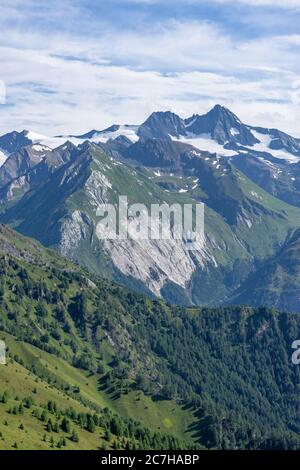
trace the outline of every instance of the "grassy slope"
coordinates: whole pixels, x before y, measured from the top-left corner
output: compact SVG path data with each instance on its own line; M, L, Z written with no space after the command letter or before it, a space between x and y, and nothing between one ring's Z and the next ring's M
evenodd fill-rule
M246 283L242 285L231 302L247 304L253 296L255 300L251 302L255 305L262 304L272 306L287 311L299 312L300 284L300 265L299 261L300 245L300 233L299 230L293 233L276 256L269 259L256 273L248 278Z
M18 355L34 374L44 378L50 375L51 384L67 394L66 387L75 393L73 387L80 385L80 397L90 408L97 404L138 420L154 430L165 431L182 438L188 438L187 430L193 428L203 444L212 447L222 445L234 446L238 437L240 446L249 445L249 430L259 436L265 437L274 429L282 434L299 428L299 420L295 412L296 392L299 376L289 357L290 346L297 335L300 317L275 313L262 309L255 311L247 308L209 309L186 309L170 306L161 301L152 301L99 278L92 277L93 283L88 278L88 274L72 265L59 258L44 250L38 243L30 242L8 229L0 227L0 252L4 245L18 257L0 255L0 319L1 335L15 335L19 339L6 338L13 355ZM233 418L235 435L223 420L229 413ZM199 414L194 421L192 413L182 409L179 403L191 406ZM14 237L19 241L19 249L13 242ZM85 373L77 367L85 368Z
M39 450L51 448L50 440L52 435L56 446L60 437L65 436L67 444L65 448L69 450L76 449L96 449L103 445L102 432L98 432L93 434L75 425L73 427L76 431L79 437L79 443L73 443L69 438L70 434L61 432L57 433L46 433L46 424L32 416L32 409L29 410L25 409L23 415L15 415L7 413L10 408L20 404L23 398L32 395L33 390L37 389L33 396L36 404L33 408L36 408L42 411L41 405L46 405L49 400L53 400L59 403L60 409L65 409L71 406L78 412L89 412L92 411L82 405L77 401L39 379L24 367L14 361L8 361L7 365L0 366L0 391L8 391L9 397L7 404L0 404L0 430L1 434L0 443L0 450L8 450L14 447L16 441L19 449L32 449ZM24 430L19 429L22 422ZM46 434L46 441L42 440ZM9 343L11 346L12 342L10 339Z
M155 401L141 393L131 392L127 395L116 399L114 394L100 386L101 375L94 375L74 367L70 364L72 356L72 352L69 345L65 344L65 340L72 338L80 352L88 346L73 324L68 334L58 325L60 336L59 342L50 335L48 346L60 351L61 357L45 352L23 341L16 341L14 337L6 333L1 333L1 339L5 339L10 351L13 356L17 355L29 369L35 367L39 374L50 373L54 375L59 386L80 386L80 397L100 407L107 407L113 411L141 422L145 427L161 432L166 432L182 439L191 438L191 435L186 435L185 431L195 421L192 413L184 410L174 401ZM0 230L0 252L4 250L17 258L16 265L7 272L5 277L15 285L19 285L18 270L26 269L33 283L44 283L49 290L57 289L59 281L51 272L52 267L59 273L80 273L79 268L50 251L41 247L38 242L24 238L16 232L2 226ZM21 302L17 302L14 294L7 292L4 296L6 309L15 312L18 316L19 331L34 331L37 337L48 332L43 326L43 322L36 317L34 310L38 302L30 300L24 295ZM111 369L110 363L115 356L115 352L106 337L103 335L99 352L103 358L102 364L105 372ZM7 378L7 371L12 368L10 364L6 367L0 367L0 376L3 383L7 383L6 387L0 387L0 392L6 389L10 390L12 397L17 390L22 390L21 379L15 387L12 381ZM86 291L86 286L74 282L64 288L65 302L69 302L83 287ZM68 402L70 398L52 388L47 387L48 392L47 399L52 399L52 394L56 395L59 403ZM90 347L89 351L96 360L98 355ZM3 308L0 307L0 315L3 319ZM49 316L47 323L52 323ZM55 308L55 304L48 308Z
M73 367L65 361L24 342L16 341L14 337L5 333L0 333L0 338L5 341L12 356L16 355L22 359L27 367L35 366L40 372L44 370L54 375L58 385L61 385L80 388L80 396L85 400L102 408L106 407L122 416L136 419L144 426L155 431L168 433L184 440L192 440L192 434L187 430L196 422L192 412L184 409L174 400L165 400L155 401L141 391L132 391L116 399L113 394L99 386L101 375L92 375L88 372ZM15 362L8 361L7 366L0 366L0 391L8 390L11 398L18 395L21 399L31 394L33 389L37 387L36 402L45 404L50 400L57 401L62 409L72 406L78 411L91 411L90 409L54 387L41 380L26 368ZM16 427L15 423L23 422L26 429L32 433L32 439L24 440L24 447L44 448L48 445L40 441L43 425L27 413L25 418L8 415L6 410L15 405L14 400L10 399L7 405L0 405L0 430L5 430L6 440L4 446L11 445L21 436L21 431ZM80 448L96 448L103 443L100 438L77 427L80 439ZM12 417L12 426L3 427L5 419L10 423ZM74 443L68 440L70 448L77 448ZM55 435L56 439L61 435Z

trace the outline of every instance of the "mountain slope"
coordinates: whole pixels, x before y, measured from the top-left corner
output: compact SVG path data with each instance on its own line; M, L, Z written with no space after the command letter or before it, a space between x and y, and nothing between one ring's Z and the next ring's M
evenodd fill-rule
M245 174L253 181L269 193L282 200L297 207L300 207L300 188L299 184L300 170L299 162L291 164L285 160L275 159L269 154L251 151L249 150L247 154L248 155L242 154L232 160L232 164Z
M258 139L262 139L262 134L266 138L271 154L272 151L283 150L296 156L300 156L300 139L297 139L277 129L270 129L262 128L258 127L258 128L253 127L252 130L256 131Z
M163 444L180 446L181 445L197 447L192 432L185 432L196 422L193 413L182 409L175 400L155 402L141 392L130 391L118 398L112 384L113 391L99 389L98 376L72 366L64 360L24 342L18 340L6 333L0 333L1 338L5 340L9 353L9 359L6 366L1 367L0 372L1 391L0 396L0 430L2 437L0 441L0 449L14 448L16 442L19 449L47 449L51 448L82 449L97 449L147 447L138 435L148 434L156 440L156 446L168 436L169 441ZM87 415L95 417L96 427L89 427L85 421ZM62 429L61 425L65 416L69 420L70 430ZM129 437L124 430L130 427L137 432ZM8 398L5 403L1 403L2 395L7 391ZM78 442L71 438L74 430L78 437ZM133 424L132 419L140 421L141 425ZM53 424L52 430L48 425L49 419ZM151 437L147 446L152 448ZM119 426L116 430L116 419ZM59 423L58 429L54 426ZM46 413L46 418L41 417ZM19 428L22 424L24 429Z
M139 445L143 448L176 448L201 445L220 448L269 448L286 445L291 448L300 446L298 437L300 424L297 412L298 400L299 369L292 364L290 357L292 344L299 330L299 316L262 309L238 308L216 309L187 309L170 306L161 301L152 301L96 277L89 278L87 274L36 243L23 238L7 228L1 227L0 267L1 281L0 335L7 343L12 361L6 366L0 366L0 379L9 392L0 408L0 412L8 422L8 430L1 420L1 431L9 446L14 439L22 441L18 425L24 420L25 428L43 430L40 415L45 403L52 422L60 422L67 412L63 405L69 396L73 400L69 402L78 414L80 406L85 406L98 416L97 426L82 424L84 430L98 434L90 443L101 446L103 429L111 429L118 448L127 444L125 428L131 428L128 445ZM78 415L68 412L68 417L83 443L88 442L85 432L79 430L80 421ZM7 409L20 405L22 400L24 404L24 416L11 419ZM107 405L117 416L118 426L107 424ZM151 429L140 432L140 425L125 420L126 416L135 419L139 416L144 416L143 426ZM32 444L24 434L23 446L45 446L36 441L36 430ZM47 444L52 432L56 443L61 434L45 429ZM59 400L57 404L64 413L59 416L56 407L48 404L48 400ZM30 370L29 379L19 388L26 369ZM30 418L25 403L32 410L38 408ZM150 412L142 408L135 400L143 402ZM1 251L8 246L14 255ZM35 402L23 400L29 395ZM145 438L138 440L134 436L139 434ZM180 433L180 423L186 427ZM161 425L156 419L163 418ZM64 437L69 440L70 432Z
M299 312L300 284L299 285L300 273L300 233L297 229L287 240L286 242L276 255L265 262L259 270L245 281L231 301L237 304L243 304L262 305L262 304L272 306L284 310Z
M44 245L52 247L96 273L100 273L134 288L164 296L168 300L186 304L193 302L200 304L221 301L242 282L236 278L230 277L234 266L239 262L242 279L254 268L257 261L273 255L276 249L285 239L289 230L299 224L300 216L297 210L271 197L232 168L229 162L213 155L196 153L189 147L179 145L180 152L176 161L179 169L172 177L171 171L174 166L174 153L170 151L171 161L164 154L169 145L160 147L162 158L166 157L164 171L148 170L133 168L107 155L96 144L85 144L71 152L67 161L51 172L42 184L34 186L1 216L2 221L11 223L23 233L39 239ZM206 203L205 224L205 243L191 253L183 241L145 240L98 240L96 229L99 219L95 213L99 205L108 203L117 204L120 195L126 195L129 203L144 203L148 209L155 203L181 204L202 202ZM206 288L210 282L220 282L220 288L218 293ZM157 146L150 145L149 158ZM44 164L44 160L34 169L35 175L40 165ZM35 180L28 172L27 179ZM164 178L168 180L167 186L163 184Z
M0 137L0 149L8 154L11 154L18 151L25 146L32 144L32 140L28 137L28 132L26 131L19 132L15 131L8 133Z
M124 442L124 428L132 427L130 432L143 433L141 426L130 422L131 418L141 420L144 426L152 431L144 430L151 440L141 444L141 439L130 434L129 446L143 445L147 447L196 445L188 428L196 419L192 412L186 411L174 400L155 402L142 393L125 387L126 375L124 371L124 385L119 384L121 369L116 364L120 350L112 347L109 333L100 334L100 327L97 331L97 338L92 339L89 325L84 335L76 319L72 319L76 305L74 298L82 292L98 293L98 287L79 269L53 253L44 249L37 243L21 236L1 226L0 230L1 282L1 298L0 319L1 339L6 342L9 354L8 365L0 367L1 392L8 391L9 400L0 407L0 416L6 418L9 423L8 429L1 423L1 429L4 439L3 446L8 449L16 440L21 448L50 448L50 437L54 435L55 445L64 436L68 448L93 448L116 445L121 448L126 448ZM89 430L81 429L77 419L70 420L79 437L80 444L76 445L70 438L71 433L51 432L39 418L30 416L32 409L42 413L49 401L54 401L64 415L71 406L75 412L103 415L104 421L118 419L122 427L122 432L114 432L108 443L101 439L108 427L100 425L89 439ZM34 400L27 413L25 406L21 417L11 418L8 410L20 406L29 396ZM15 421L24 423L26 434L32 429L33 435L23 437ZM62 413L53 412L47 415L54 422L62 419ZM110 284L98 280L103 288L101 298ZM112 304L117 302L117 298L110 297ZM98 304L99 313L105 307ZM47 437L46 441L41 440L45 432ZM124 390L119 397L120 385ZM19 294L22 299L16 304ZM169 435L166 441L163 432ZM9 289L14 282L14 290Z

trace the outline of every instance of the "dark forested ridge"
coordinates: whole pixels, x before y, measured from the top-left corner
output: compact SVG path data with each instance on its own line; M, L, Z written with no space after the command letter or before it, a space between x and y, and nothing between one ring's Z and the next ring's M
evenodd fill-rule
M299 388L300 368L291 363L292 342L300 336L300 317L294 314L282 313L270 309L241 307L215 308L183 308L169 305L160 300L151 300L97 277L92 276L76 266L1 225L0 232L0 338L6 340L10 359L8 366L0 367L0 383L7 395L0 407L5 407L5 413L14 415L14 407L24 407L22 391L17 402L6 405L8 396L12 397L10 383L1 378L11 367L24 368L36 380L47 383L53 392L58 391L83 406L96 415L95 419L78 417L79 411L45 410L52 415L50 426L43 424L49 444L53 433L56 440L65 439L73 445L77 438L62 430L62 419L69 420L73 433L102 429L102 440L109 448L113 445L118 448L181 448L202 446L208 448L300 448ZM173 403L172 409L193 418L180 431L165 433L153 423L148 430L137 423L139 416L135 415L139 400L150 400L145 408L166 410L169 403ZM93 402L79 390L70 389L70 375L79 373L99 385ZM109 413L100 401L105 397L112 396L119 425L110 427ZM31 403L29 409L39 423L43 423L41 416L45 406L33 395L37 408ZM9 430L3 423L10 420L1 415L0 430L4 435ZM103 438L106 432L115 435L115 440ZM59 427L57 439L51 425ZM136 407L129 402L135 393ZM51 366L53 358L57 361L56 367Z

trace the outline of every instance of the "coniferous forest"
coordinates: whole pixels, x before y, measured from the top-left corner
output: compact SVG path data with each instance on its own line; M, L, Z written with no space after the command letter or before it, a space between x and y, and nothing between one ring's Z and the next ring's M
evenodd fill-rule
M297 413L300 369L291 362L292 342L299 332L300 322L299 316L264 308L235 307L221 308L185 308L172 306L160 300L153 300L91 275L33 241L26 239L7 228L1 227L1 243L10 254L2 252L0 259L1 281L0 285L1 337L7 344L8 364L1 367L1 445L29 446L31 428L40 430L35 445L42 448L53 447L77 448L80 439L84 445L106 448L131 449L143 448L154 449L199 448L216 449L260 449L299 448L299 419ZM158 417L149 424L147 410ZM26 384L18 389L16 378Z

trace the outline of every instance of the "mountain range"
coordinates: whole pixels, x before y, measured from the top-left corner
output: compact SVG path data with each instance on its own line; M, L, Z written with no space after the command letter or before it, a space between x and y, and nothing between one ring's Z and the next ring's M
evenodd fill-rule
M31 131L11 132L0 138L0 221L54 249L92 272L152 297L158 297L180 305L232 305L244 303L253 306L269 306L296 312L300 312L298 247L300 214L300 140L276 129L269 129L245 124L227 108L217 105L205 115L194 115L186 119L169 112L154 112L142 125L114 125L102 131L94 130L82 135L41 136ZM205 206L205 241L197 250L189 251L183 240L99 240L96 233L98 219L97 208L100 204L117 203L119 195L126 195L130 204L142 203L149 207L154 203L192 203L203 202Z
M194 115L186 119L169 112L154 112L142 125L115 125L103 130L92 130L82 135L43 136L27 130L8 133L0 138L0 337L6 347L6 365L0 365L0 449L101 449L105 450L168 449L300 449L299 390L299 367L292 363L293 344L300 336L300 203L299 192L300 140L275 129L265 129L245 124L228 109L218 105L204 115ZM126 196L129 204L142 203L150 210L152 204L205 204L204 238L190 249L187 239L99 239L99 206L117 205L120 196ZM140 221L137 213L130 217L129 225Z

